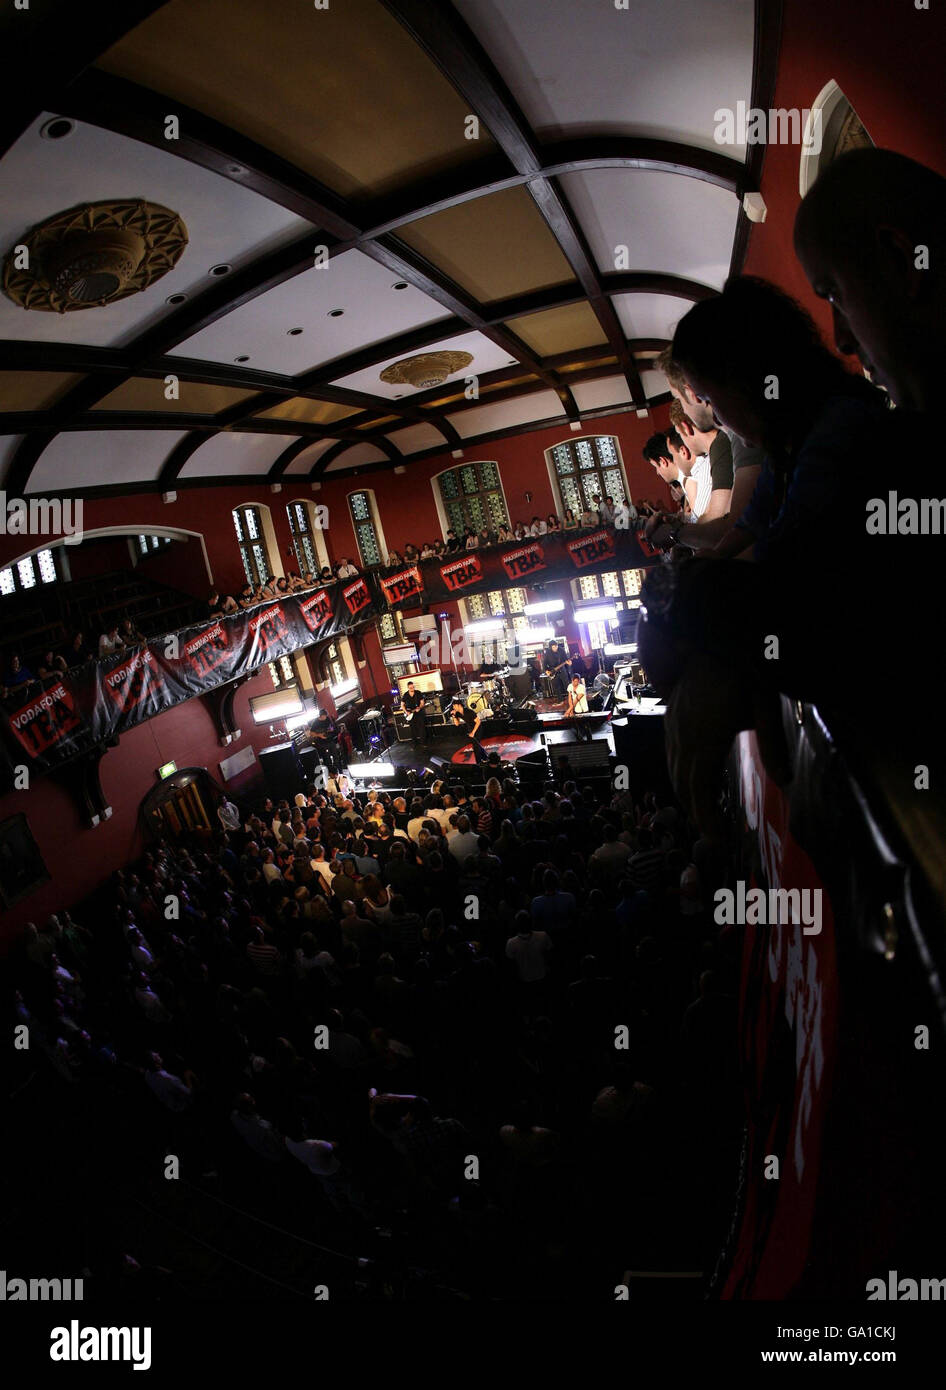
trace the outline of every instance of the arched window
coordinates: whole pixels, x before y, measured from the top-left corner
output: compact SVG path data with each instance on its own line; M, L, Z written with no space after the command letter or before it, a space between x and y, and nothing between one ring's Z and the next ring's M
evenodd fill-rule
M377 515L373 493L369 489L350 493L348 499L352 522L362 566L369 567L381 565L386 559L383 537Z
M287 507L292 547L296 560L298 571L301 576L310 571L316 575L322 567L317 556L309 509L309 505L303 501L293 501Z
M247 505L234 509L233 514L234 524L247 583L255 589L264 583L269 578L270 572L264 536L263 523L259 507Z
M0 597L16 592L33 589L39 584L43 585L53 583L57 580L58 574L54 554L50 548L35 553L0 571Z
M595 497L609 497L616 506L630 498L616 436L593 436L563 442L547 451L550 474L559 499L561 516L569 509L577 518L586 506L592 506Z
M799 173L799 190L801 198L805 196L823 170L839 155L855 148L872 147L874 143L852 105L835 80L831 79L819 93L810 110L802 143Z
M439 504L438 509L445 534L450 528L460 536L468 530L479 532L484 529L495 532L500 525L510 523L497 462L486 461L466 464L444 471L432 479Z

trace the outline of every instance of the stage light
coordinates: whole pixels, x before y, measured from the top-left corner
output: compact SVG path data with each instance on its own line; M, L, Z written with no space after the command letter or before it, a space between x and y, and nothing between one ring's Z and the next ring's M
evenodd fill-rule
M604 646L603 651L606 656L618 656L636 653L639 646L635 643L630 644L612 643L608 643Z
M531 616L564 611L565 605L564 600L560 599L555 599L527 605L523 608L524 615Z
M505 617L491 617L493 618L479 620L466 625L463 630L467 634L479 634L489 632L497 632L505 629L506 624Z
M556 633L553 627L549 626L516 631L516 637L521 645L529 646L543 643L552 639Z
M329 689L334 700L359 688L359 679L354 677L330 686Z
M308 725L315 716L311 711L303 711L303 713L286 718L286 730L291 733L298 729Z
M613 605L604 605L590 606L586 608L577 608L573 610L573 616L580 623L591 623L615 621L617 617L617 608Z
M397 770L392 763L379 762L377 763L355 763L349 765L347 771L350 776L361 779L379 779L394 778Z

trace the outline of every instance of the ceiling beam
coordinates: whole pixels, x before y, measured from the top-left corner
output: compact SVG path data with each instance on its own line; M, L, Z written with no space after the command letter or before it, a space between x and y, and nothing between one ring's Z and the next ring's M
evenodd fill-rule
M581 286L626 379L633 399L643 400L643 389L638 371L613 308L602 287L589 246L565 194L555 180L543 176L543 160L537 140L515 100L479 42L452 6L431 6L428 0L381 0L415 42L421 46L451 84L463 95L517 172L528 179L527 188L537 208Z
M753 68L750 108L767 111L774 108L783 19L783 0L755 0ZM730 265L730 275L742 274L747 256L752 225L742 205L742 194L748 191L760 191L766 148L766 143L748 144L740 193L740 203Z
M123 0L122 5L82 5L73 0L33 0L25 5L5 4L0 15L0 52L7 59L3 66L3 102L0 108L0 157L4 154L45 110L57 111L55 103L65 86L125 35L166 4L168 0Z

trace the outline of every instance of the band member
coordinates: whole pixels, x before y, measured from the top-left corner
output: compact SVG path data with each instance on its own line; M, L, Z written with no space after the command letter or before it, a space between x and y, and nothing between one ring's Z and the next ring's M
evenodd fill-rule
M465 730L470 740L478 763L486 762L488 755L482 745L476 738L481 722L480 715L467 707L459 696L453 698L451 713L451 718L454 725Z
M338 764L338 750L337 741L339 732L338 726L323 708L310 729L310 737L312 742L318 750L321 760L333 771L337 770Z
M410 717L410 731L412 743L416 747L426 741L427 735L426 697L423 693L416 690L414 682L410 681L402 698L402 706Z
M566 651L557 639L553 639L546 647L543 656L543 674L552 682L552 688L560 694L565 694L568 677L565 673L565 669L570 666L570 659Z
M567 688L565 716L570 717L580 715L587 715L589 711L585 685L580 676L574 675Z

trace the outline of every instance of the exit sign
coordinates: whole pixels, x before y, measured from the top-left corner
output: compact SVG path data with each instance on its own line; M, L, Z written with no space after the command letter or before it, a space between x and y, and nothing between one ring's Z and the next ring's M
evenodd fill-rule
M165 779L175 773L177 769L175 761L169 761L156 770L156 774L160 780Z

